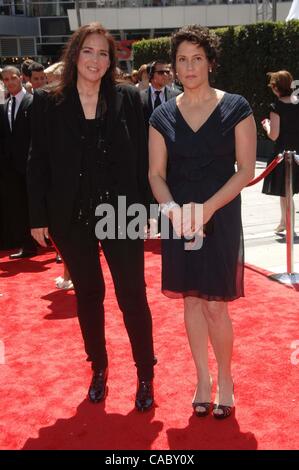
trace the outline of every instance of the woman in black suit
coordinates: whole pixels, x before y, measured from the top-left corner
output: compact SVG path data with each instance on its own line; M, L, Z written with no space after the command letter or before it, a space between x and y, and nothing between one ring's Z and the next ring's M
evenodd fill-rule
M102 203L111 204L117 210L118 196L125 196L127 205L135 203L147 204L149 199L146 138L141 103L138 91L134 87L115 85L114 76L116 63L114 39L98 22L80 27L70 39L62 59L65 64L61 82L49 92L36 92L34 96L32 125L33 129L32 148L28 164L28 178L32 236L44 247L49 234L58 248L70 272L77 299L78 315L88 360L92 363L93 375L88 394L91 402L99 402L105 398L108 367L104 327L104 306L105 285L99 260L98 239L94 233L98 219L95 215L95 208ZM140 237L134 240L127 238L119 228L115 239L102 239L101 245L113 277L116 295L130 340L138 378L135 406L140 412L149 409L153 406L153 367L155 362L153 347L151 314L147 303L144 276L144 256L143 241ZM120 226L116 220L116 227Z

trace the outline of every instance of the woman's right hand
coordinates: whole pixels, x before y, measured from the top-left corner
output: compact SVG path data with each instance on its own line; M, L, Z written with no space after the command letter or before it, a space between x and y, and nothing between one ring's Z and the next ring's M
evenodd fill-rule
M48 227L43 227L41 228L35 228L31 229L31 234L34 239L43 247L47 247L48 246L46 240L47 239L48 241L49 237Z

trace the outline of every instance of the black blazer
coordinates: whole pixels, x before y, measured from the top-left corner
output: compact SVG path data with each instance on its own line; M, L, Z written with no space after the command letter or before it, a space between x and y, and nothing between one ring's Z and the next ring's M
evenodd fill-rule
M143 108L144 120L147 131L149 127L149 120L153 110L151 95L151 89L149 86L148 88L140 92ZM167 86L165 88L165 100L167 101L172 98L180 94L182 92L179 90L174 90Z
M32 118L32 144L28 164L28 179L29 205L31 224L32 228L49 227L50 232L62 235L66 234L70 225L76 199L78 194L82 154L85 150L86 140L86 126L84 114L76 87L65 96L63 101L59 103L50 94L41 91L34 94ZM150 201L150 193L148 179L148 159L146 137L141 102L139 93L134 87L127 85L116 85L108 102L105 145L103 146L104 158L109 158L113 164L114 182L117 194L127 196L127 205L138 202L148 205Z
M8 167L13 169L26 176L26 169L31 137L31 112L33 97L31 94L26 93L23 98L18 109L14 124L13 132L11 132L7 114L9 100L8 99L4 105L1 105L0 118L1 137L0 162L0 167L4 168Z

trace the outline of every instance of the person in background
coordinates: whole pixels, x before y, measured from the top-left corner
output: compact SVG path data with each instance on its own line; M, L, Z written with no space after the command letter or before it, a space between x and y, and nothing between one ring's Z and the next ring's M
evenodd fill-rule
M108 364L105 335L105 322L104 307L105 285L99 257L99 240L96 235L95 228L100 219L95 214L96 208L101 209L102 204L109 204L118 213L118 196L125 196L127 206L137 203L148 205L149 198L147 145L140 96L135 87L115 84L116 46L112 36L100 23L92 23L83 26L73 33L68 43L63 56L64 67L61 82L47 93L42 91L34 93L32 128L32 145L28 166L28 181L32 234L40 245L45 246L47 237L51 236L69 270L76 294L78 316L88 361L92 363L92 378L88 393L89 399L94 403L104 400L107 392ZM154 401L153 377L155 360L153 346L151 313L147 301L144 274L144 241L140 238L134 239L124 236L117 219L115 237L101 237L101 247L110 268L118 302L130 340L133 356L137 370L137 386L134 405L138 411L146 411L153 407ZM124 382L128 371L122 370Z
M121 81L122 83L126 83L126 84L134 86L134 83L132 79L132 75L129 73L123 73L122 79Z
M136 85L138 82L138 70L134 69L135 70L132 70L131 74L131 78L134 85Z
M144 118L147 131L149 126L149 119L154 109L163 103L169 100L179 94L180 92L176 90L173 90L167 85L169 81L170 70L167 63L163 59L159 59L149 64L148 69L149 87L141 92L141 98L143 106Z
M6 241L4 235L4 216L2 212L2 200L1 189L0 191L0 250L5 249L6 245ZM0 122L4 122L4 110L2 105L5 103L5 89L4 84L2 80L2 68L0 68ZM4 141L3 130L0 129L0 162L1 162L3 151L4 153ZM1 180L1 175L0 178Z
M30 77L29 72L28 70L30 66L34 61L31 59L26 59L21 65L21 71L23 82L24 83L30 81Z
M168 64L169 70L170 71L167 84L172 90L177 92L180 93L183 91L180 87L178 87L176 80L174 71L173 70L172 64Z
M44 72L46 76L46 80L47 84L51 84L55 83L60 80L63 72L63 62L59 62L52 64L44 70Z
M149 64L147 68L149 81L150 81L148 88L140 92L140 94L143 106L143 112L145 125L148 133L149 127L149 120L154 109L178 95L181 92L178 90L174 90L167 85L169 82L170 68L164 59L159 59ZM149 219L148 236L154 238L158 238L160 235L160 214L158 210L155 214L151 214L151 218ZM155 207L158 207L154 198L152 198L152 204L155 204Z
M2 68L0 68L0 104L4 104L5 100L5 91L6 93L5 87L3 81L2 72Z
M33 91L39 88L42 88L46 83L46 76L44 72L44 66L36 62L34 62L29 66L28 70L30 83L31 83Z
M115 70L115 79L120 82L123 80L124 73L122 69L120 67L116 67Z
M3 223L3 237L7 243L11 243L14 247L19 246L20 250L9 257L14 260L36 256L37 252L37 245L31 235L30 230L28 208L26 174L26 169L31 136L31 128L30 121L32 101L32 95L27 93L22 85L22 77L19 69L13 66L5 66L2 72L3 80L5 86L9 93L9 97L2 106L2 111L0 114L0 137L2 150L0 161L0 187Z
M293 90L291 87L293 80L292 75L287 70L282 70L277 72L270 72L266 75L269 77L269 86L276 98L275 102L271 103L270 108L270 118L262 120L262 125L269 138L275 142L275 147L274 154L269 161L268 166L277 155L285 150L294 150L299 154L299 112L298 99L293 95L292 97ZM280 196L280 200L281 214L279 224L273 231L278 234L286 231L286 208L285 185L285 165L283 161L265 178L262 190L264 194ZM299 193L299 166L293 161L293 194Z
M177 239L173 238L171 230L169 239L162 239L162 293L171 298L183 298L185 325L197 373L197 382L192 405L197 417L208 416L212 407L212 391L208 360L208 339L210 338L218 365L218 387L213 412L215 419L224 419L231 415L234 405L234 388L231 367L233 344L233 333L231 320L228 313L228 302L244 295L243 276L244 266L240 192L254 176L256 145L256 130L251 108L244 97L212 88L209 81L211 73L216 66L218 53L218 38L212 31L197 25L183 27L173 35L171 42L172 63L176 74L184 88L184 93L158 107L153 113L150 119L149 149L150 153L150 182L154 196L161 205L162 216L172 220Z
M140 90L138 91L142 91L148 88L149 84L149 80L147 71L148 65L146 64L142 64L138 70L137 78L138 76L138 82L136 83L136 87Z

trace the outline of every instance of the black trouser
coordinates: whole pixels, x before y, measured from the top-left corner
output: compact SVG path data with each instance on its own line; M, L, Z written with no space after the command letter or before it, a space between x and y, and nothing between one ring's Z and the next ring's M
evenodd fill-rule
M99 243L94 233L94 227L73 223L69 235L65 238L50 234L69 270L74 286L77 299L78 316L87 355L87 360L92 362L93 370L106 368L108 363L106 348L105 344L104 311L105 284L99 258ZM154 355L153 348L151 313L147 302L144 275L144 240L104 240L100 242L112 275L118 304L123 313L124 321L129 337L139 380L151 380L153 376Z
M22 248L26 251L31 251L33 252L37 250L37 244L31 236L28 209L28 202L26 182L26 176L18 172L13 168L8 165L0 171L0 209L2 220L2 230L3 246L6 248L13 248L17 247Z

